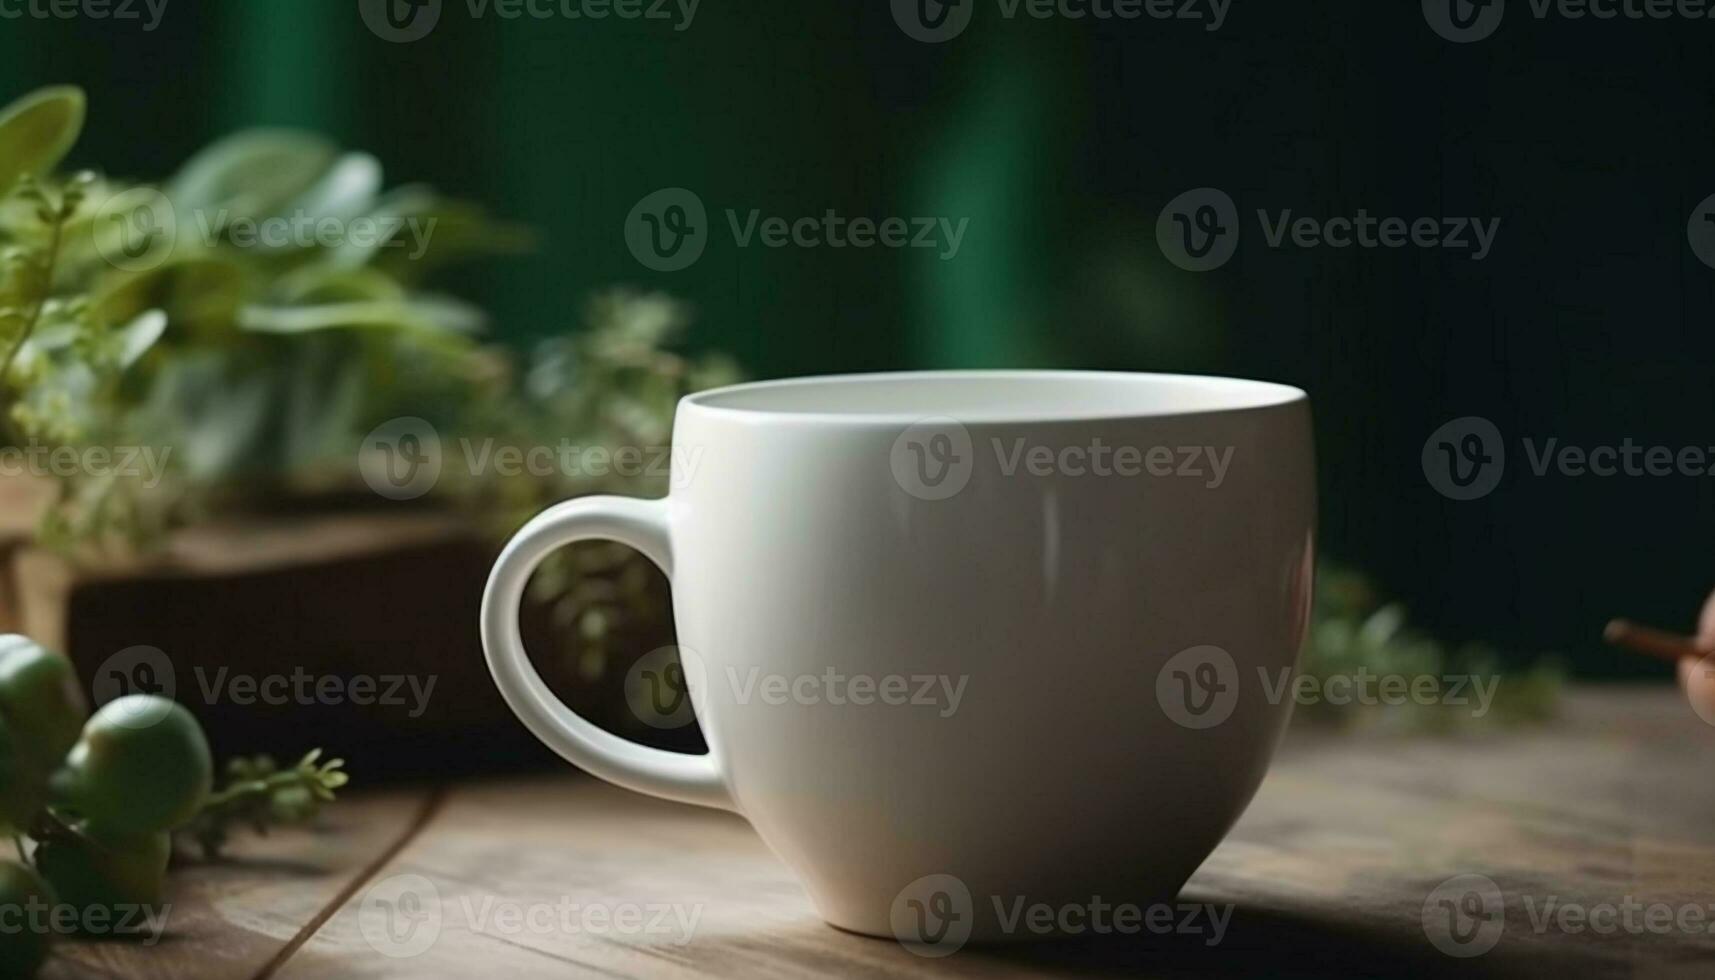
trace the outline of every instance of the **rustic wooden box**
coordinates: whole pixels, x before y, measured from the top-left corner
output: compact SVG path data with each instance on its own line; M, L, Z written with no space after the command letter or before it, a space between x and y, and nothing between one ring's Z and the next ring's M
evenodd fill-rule
M545 765L553 759L515 720L489 679L476 629L480 597L496 545L468 517L430 512L303 516L198 527L175 533L163 549L144 558L77 562L15 538L5 552L0 595L0 630L25 633L70 655L95 698L130 688L172 686L172 695L202 720L218 759L262 751L285 757L319 746L346 759L357 778L485 773ZM671 624L658 624L634 636L617 637L613 648L625 654L598 679L578 678L569 663L536 659L545 679L574 709L609 728L666 747L696 749L695 731L654 732L629 717L622 686L628 659L671 641ZM529 609L523 624L532 651L556 648L544 610Z

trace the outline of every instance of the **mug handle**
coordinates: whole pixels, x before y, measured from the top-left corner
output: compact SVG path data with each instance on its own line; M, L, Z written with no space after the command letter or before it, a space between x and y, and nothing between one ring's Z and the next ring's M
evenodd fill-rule
M482 640L489 669L505 701L533 734L562 757L592 774L627 789L671 800L736 811L714 748L706 755L691 755L651 748L606 732L580 716L555 697L528 659L523 647L518 617L527 581L540 562L555 549L584 539L606 539L632 546L651 560L672 580L672 552L666 501L609 496L588 496L569 500L547 509L524 526L503 549L491 573L483 597L480 616Z

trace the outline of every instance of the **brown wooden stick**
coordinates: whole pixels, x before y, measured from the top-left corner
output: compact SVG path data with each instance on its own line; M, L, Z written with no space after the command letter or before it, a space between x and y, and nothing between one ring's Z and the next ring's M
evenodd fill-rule
M1609 643L1637 653L1676 664L1683 658L1690 657L1701 659L1715 652L1699 646L1693 638L1645 626L1621 619L1609 621L1604 631L1604 638Z

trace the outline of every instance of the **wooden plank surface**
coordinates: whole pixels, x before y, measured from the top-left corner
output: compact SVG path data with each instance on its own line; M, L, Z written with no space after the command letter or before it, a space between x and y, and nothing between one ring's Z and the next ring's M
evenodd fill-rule
M461 786L449 792L426 822L388 858L380 842L412 820L402 798L334 808L344 829L316 837L322 843L363 836L377 867L355 886L350 869L297 877L266 865L254 872L191 869L183 876L193 910L175 922L171 967L132 952L76 956L112 976L241 977L328 977L714 977L1331 976L1703 977L1715 961L1715 734L1669 689L1574 691L1564 721L1541 729L1447 737L1409 737L1293 732L1250 811L1187 887L1182 901L1233 909L1219 944L1204 933L961 949L946 959L927 959L891 942L848 935L821 924L791 877L737 817L649 800L571 775ZM1501 904L1479 908L1497 943L1473 959L1448 956L1431 939L1449 935L1444 882L1468 874L1493 880ZM392 830L378 832L365 805L378 806ZM1652 905L1681 917L1664 928ZM1682 924L1693 907L1705 916L1695 929Z
M198 978L248 978L266 974L276 960L315 929L329 911L384 868L395 848L409 838L436 800L429 790L414 789L355 796L329 809L321 826L314 830L280 831L263 838L243 831L234 837L229 858L215 862L187 861L173 868L165 904L166 930L159 944L151 946L125 941L60 942L40 980L98 977L191 980Z

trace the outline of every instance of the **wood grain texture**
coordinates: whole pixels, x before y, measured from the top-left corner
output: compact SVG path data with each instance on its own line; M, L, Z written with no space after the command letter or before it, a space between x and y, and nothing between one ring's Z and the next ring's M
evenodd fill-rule
M1252 808L1186 888L1181 901L1233 908L1227 932L1212 946L1210 932L965 948L944 959L923 958L896 943L844 934L821 923L793 878L737 817L656 802L571 775L467 785L451 791L432 820L360 887L352 889L278 966L280 978L508 977L709 977L1377 976L1706 977L1715 958L1715 778L1715 730L1694 717L1674 691L1659 689L1575 691L1561 723L1522 732L1417 738L1294 731ZM188 930L171 941L171 966L129 955L76 952L77 962L113 976L243 977L267 945L281 950L318 900L341 891L316 877L282 877L265 865L253 873L190 871L186 884L218 913L187 913ZM1437 950L1426 931L1444 911L1425 904L1443 881L1468 873L1487 876L1503 894L1498 945L1481 956L1459 960ZM1705 916L1697 929L1647 919L1651 905ZM1618 916L1606 932L1551 911L1565 908ZM353 805L343 820L355 837L371 819ZM633 907L639 918L622 929L617 918ZM407 892L425 902L398 905Z
M358 888L378 870L372 865L409 834L434 795L425 790L403 790L355 797L330 808L322 825L313 831L279 831L262 838L244 831L234 839L228 859L215 862L188 861L173 868L166 903L167 932L156 946L122 941L61 942L40 980L98 977L179 979L256 977L348 891Z

